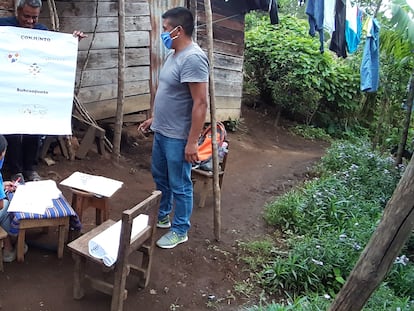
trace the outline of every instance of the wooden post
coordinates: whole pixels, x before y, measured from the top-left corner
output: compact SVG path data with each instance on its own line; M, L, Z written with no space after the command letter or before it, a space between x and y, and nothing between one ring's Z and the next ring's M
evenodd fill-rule
M385 209L382 219L348 278L345 284L330 307L329 311L350 311L361 310L366 302L374 291L380 284L390 269L395 259L398 255L404 244L411 234L414 227L414 157L409 163L403 175Z
M206 20L207 38L207 44L209 63L209 68L210 76L209 80L210 100L210 115L212 131L212 137L217 137L215 92L214 71L213 72L214 64L214 47L213 34L212 17L211 0L204 0ZM213 185L214 207L214 234L217 241L220 241L221 229L221 195L219 183L219 171L218 148L216 139L212 139L213 161Z
M118 32L119 36L118 59L118 80L117 93L118 91L117 103L116 118L114 131L113 152L113 158L118 161L120 156L121 134L122 134L123 118L124 93L125 71L125 1L123 0L118 1L119 6L118 11Z

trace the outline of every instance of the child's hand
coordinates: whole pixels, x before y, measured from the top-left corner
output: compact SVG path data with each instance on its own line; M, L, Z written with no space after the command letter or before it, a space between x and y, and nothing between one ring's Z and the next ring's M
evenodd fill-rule
M15 192L16 189L18 185L18 182L6 181L3 182L4 189L8 192Z

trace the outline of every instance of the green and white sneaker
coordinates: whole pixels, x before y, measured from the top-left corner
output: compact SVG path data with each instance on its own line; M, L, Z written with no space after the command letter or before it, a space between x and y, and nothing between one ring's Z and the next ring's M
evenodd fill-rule
M166 249L170 249L173 248L179 244L183 243L189 240L187 234L181 235L180 235L173 231L169 231L169 232L162 236L156 243L158 247Z
M171 227L171 223L170 220L169 215L168 215L163 218L164 219L158 220L156 227L157 226L158 228L167 229Z

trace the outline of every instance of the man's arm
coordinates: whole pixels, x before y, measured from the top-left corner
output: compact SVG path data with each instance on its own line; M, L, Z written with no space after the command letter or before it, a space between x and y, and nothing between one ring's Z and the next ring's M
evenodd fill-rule
M190 91L193 100L192 119L191 126L185 149L185 158L187 162L193 163L199 160L197 152L198 146L198 140L205 121L207 109L208 82L193 82L189 84Z

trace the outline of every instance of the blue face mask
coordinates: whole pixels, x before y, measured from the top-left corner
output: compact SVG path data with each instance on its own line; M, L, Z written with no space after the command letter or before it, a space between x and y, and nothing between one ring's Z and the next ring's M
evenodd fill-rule
M4 157L0 159L0 169L3 167Z
M173 37L172 39L171 34L171 33L175 31L179 26L178 26L173 29L173 30L169 32L165 32L161 33L161 38L165 47L168 49L171 49L172 47L173 40L175 40L178 36Z

